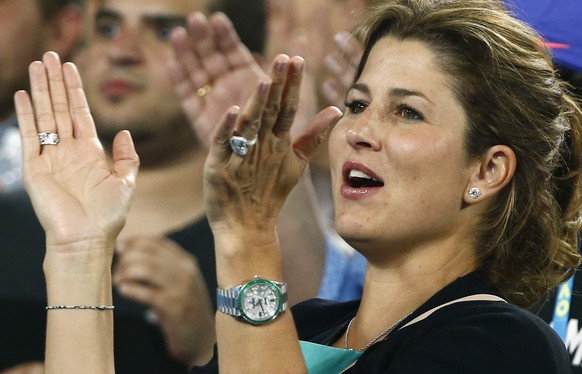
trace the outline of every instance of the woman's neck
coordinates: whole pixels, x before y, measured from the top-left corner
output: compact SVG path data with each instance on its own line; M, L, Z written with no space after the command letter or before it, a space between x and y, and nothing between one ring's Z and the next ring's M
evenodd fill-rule
M364 346L382 331L403 317L417 309L435 294L458 278L475 270L477 262L474 247L472 240L452 240L448 242L405 251L401 256L392 256L390 263L369 261L367 267L362 299L359 309L350 329L350 348L358 349ZM334 345L338 347L344 347L343 337Z

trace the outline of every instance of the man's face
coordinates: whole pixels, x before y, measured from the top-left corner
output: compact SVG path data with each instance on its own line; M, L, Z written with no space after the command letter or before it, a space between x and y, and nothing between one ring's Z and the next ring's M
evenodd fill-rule
M181 138L191 139L192 130L183 115L180 103L176 97L168 70L168 64L175 58L169 39L172 28L186 23L187 15L196 10L202 10L202 1L184 0L104 0L97 10L93 26L87 39L87 44L76 60L84 81L84 86L100 135L106 143L120 130L127 129L131 131L141 156L145 156L149 152L168 152L168 148Z
M0 0L0 120L4 120L14 112L13 101L13 96L16 90L28 88L28 66L30 62L40 58L45 50L48 41L46 29L48 25L41 16L38 0Z

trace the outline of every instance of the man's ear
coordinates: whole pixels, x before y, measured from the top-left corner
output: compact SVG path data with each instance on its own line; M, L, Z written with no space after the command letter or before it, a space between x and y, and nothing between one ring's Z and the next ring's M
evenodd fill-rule
M81 40L83 32L83 18L82 9L76 5L68 5L59 10L50 21L50 34L48 37L46 49L57 52L63 61L70 60Z
M465 203L471 204L480 202L496 194L510 182L514 175L517 164L516 155L510 147L503 145L497 145L488 149L483 155L477 164L468 184L465 189L465 193L463 199Z

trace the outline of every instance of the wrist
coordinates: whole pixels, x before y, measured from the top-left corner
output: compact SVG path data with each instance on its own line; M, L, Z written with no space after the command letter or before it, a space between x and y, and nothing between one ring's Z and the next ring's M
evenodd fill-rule
M215 247L218 285L223 288L231 287L251 279L256 275L260 275L265 278L276 280L282 280L282 266L281 251L278 239L276 233L264 234L266 233L256 233L252 234L247 232L245 233L222 235L215 235Z
M112 290L111 277L109 273L84 275L78 274L59 274L46 277L47 293L47 299L48 305L71 305L90 306L94 305L99 306L112 304Z
M53 245L47 244L47 252L44 259L43 266L47 288L47 294L49 305L111 305L111 268L113 249L113 244L102 241L85 241L61 245Z
M74 274L78 275L87 274L100 274L105 269L109 270L111 266L115 244L113 241L101 240L88 240L65 244L51 244L47 239L47 248L43 264L43 268L45 275L60 274Z

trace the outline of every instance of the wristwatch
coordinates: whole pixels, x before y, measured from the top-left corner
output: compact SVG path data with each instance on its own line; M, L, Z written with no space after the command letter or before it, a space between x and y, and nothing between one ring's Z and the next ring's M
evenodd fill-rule
M287 309L288 305L287 296L287 283L278 282L264 279L259 276L255 276L250 282L228 289L217 288L217 309L221 312L255 325L260 325L270 321L276 318Z

